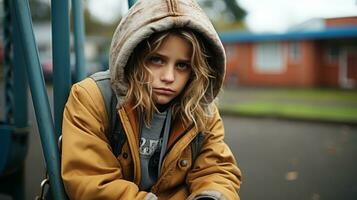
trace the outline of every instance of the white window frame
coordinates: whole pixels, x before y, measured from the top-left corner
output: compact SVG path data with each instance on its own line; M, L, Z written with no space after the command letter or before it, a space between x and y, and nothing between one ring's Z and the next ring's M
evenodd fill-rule
M278 42L262 42L255 45L253 59L254 57L254 69L257 73L272 74L279 74L284 73L286 69L284 59L284 49L282 43Z
M301 45L299 41L292 41L294 42L289 42L288 47L288 51L289 59L295 62L298 62L301 58Z
M337 64L339 62L339 58L341 53L341 47L337 45L331 45L327 47L325 52L326 54L327 62L330 64Z

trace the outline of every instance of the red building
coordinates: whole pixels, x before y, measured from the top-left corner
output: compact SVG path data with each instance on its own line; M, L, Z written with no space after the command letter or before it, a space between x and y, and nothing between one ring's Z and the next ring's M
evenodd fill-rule
M225 47L227 55L227 64L226 85L268 86L318 87L357 88L357 16L355 17L334 18L326 19L314 19L295 27L286 33L282 34L259 34L236 32L229 32L221 33L220 36Z

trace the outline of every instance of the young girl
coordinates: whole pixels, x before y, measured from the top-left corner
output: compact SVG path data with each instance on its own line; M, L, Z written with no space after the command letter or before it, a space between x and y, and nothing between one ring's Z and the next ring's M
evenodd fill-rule
M111 87L117 100L117 118L122 126L122 133L127 139L114 150L107 136L110 125L104 98L96 82L91 77L73 85L64 113L62 153L62 175L66 191L70 199L198 199L239 199L238 192L240 187L241 175L231 151L224 141L224 132L222 120L215 105L214 100L221 88L225 72L225 54L217 34L206 16L194 0L142 0L137 2L119 24L113 37L110 52L110 73ZM194 150L191 144L200 133L204 136L197 156L193 156ZM119 150L119 155L113 154Z

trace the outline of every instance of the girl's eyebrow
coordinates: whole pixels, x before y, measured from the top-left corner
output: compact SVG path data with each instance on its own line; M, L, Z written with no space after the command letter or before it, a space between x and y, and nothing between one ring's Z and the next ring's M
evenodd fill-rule
M153 56L158 56L164 58L164 59L168 59L168 56L167 56L163 54L161 54L157 52L153 53ZM191 63L191 60L189 59L178 59L179 62Z

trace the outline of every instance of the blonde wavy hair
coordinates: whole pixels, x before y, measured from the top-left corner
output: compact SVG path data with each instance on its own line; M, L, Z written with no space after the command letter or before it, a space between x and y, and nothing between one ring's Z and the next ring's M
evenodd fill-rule
M147 39L141 42L134 50L130 57L127 65L131 67L125 67L125 72L128 85L128 91L124 99L135 103L134 109L135 108L142 112L145 125L149 127L154 113L154 112L159 112L152 99L152 88L150 83L150 79L153 75L144 62L150 57L158 50L165 39L172 35L178 36L188 41L192 45L191 66L191 76L181 94L171 101L171 104L173 119L181 119L186 126L193 125L200 131L204 131L208 117L212 115L213 97L207 96L207 94L213 94L205 92L213 85L209 83L214 79L214 72L208 64L208 55L202 42L192 31L183 29L173 29L168 31L156 33Z

